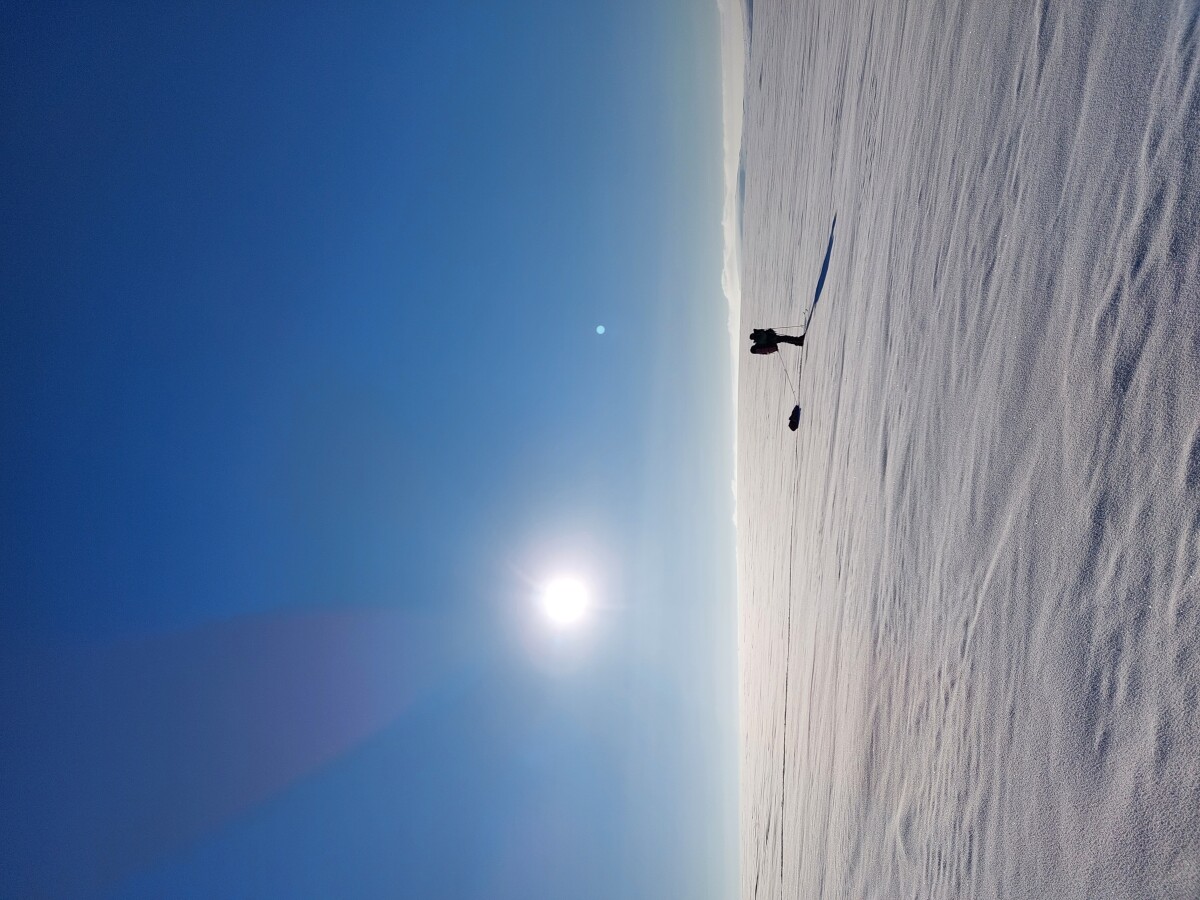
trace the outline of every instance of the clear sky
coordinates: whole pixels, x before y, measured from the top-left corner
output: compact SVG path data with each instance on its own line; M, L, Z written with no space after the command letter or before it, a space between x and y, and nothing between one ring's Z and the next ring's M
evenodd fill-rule
M730 897L736 868L736 658L730 365L721 272L722 140L717 6L692 0L450 0L446 3L6 4L0 12L0 411L0 809L0 882L22 893L89 896ZM573 572L590 584L595 604L576 630L555 632L535 607L539 586L557 572Z

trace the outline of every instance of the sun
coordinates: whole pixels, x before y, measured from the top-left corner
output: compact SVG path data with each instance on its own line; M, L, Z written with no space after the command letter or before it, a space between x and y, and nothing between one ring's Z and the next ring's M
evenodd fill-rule
M567 627L575 624L584 616L589 604L589 593L585 584L576 578L568 577L558 577L548 582L542 590L541 599L542 609L550 620L559 627Z

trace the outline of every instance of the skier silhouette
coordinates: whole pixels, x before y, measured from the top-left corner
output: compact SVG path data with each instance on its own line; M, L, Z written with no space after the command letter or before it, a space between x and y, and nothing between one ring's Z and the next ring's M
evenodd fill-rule
M797 346L804 346L805 335L794 336L777 334L774 329L767 329L755 329L749 334L752 344L750 352L757 355L765 355L777 352L779 344L789 344Z

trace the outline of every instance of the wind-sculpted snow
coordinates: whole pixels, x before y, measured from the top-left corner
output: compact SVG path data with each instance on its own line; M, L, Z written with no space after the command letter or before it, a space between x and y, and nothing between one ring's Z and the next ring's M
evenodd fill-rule
M822 297L811 324L799 392L805 415L796 434L785 427L793 398L777 362L739 350L738 496L742 682L742 894L744 898L1159 898L1200 896L1200 108L1200 3L1185 2L902 2L757 0L744 77L741 330L804 321L835 214L838 228ZM794 380L801 356L781 348Z

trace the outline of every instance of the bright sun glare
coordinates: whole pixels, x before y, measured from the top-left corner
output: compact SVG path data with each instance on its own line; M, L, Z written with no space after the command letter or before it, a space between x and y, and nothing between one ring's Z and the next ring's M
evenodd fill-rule
M561 577L551 581L543 588L541 600L544 612L554 624L565 627L574 624L583 616L589 601L588 590L582 582L575 578Z

